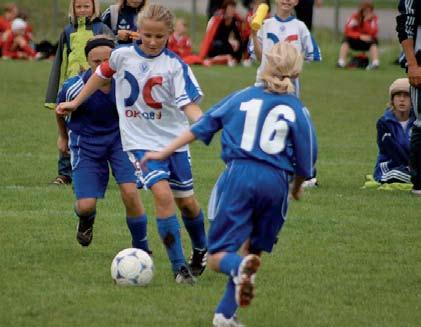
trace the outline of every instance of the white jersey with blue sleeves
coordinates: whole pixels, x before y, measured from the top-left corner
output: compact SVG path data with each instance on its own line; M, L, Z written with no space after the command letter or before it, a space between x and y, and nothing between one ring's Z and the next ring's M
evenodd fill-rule
M157 56L149 56L142 52L137 43L129 46L121 47L113 51L109 60L109 67L116 72L113 76L116 83L116 104L118 109L123 149L126 151L140 149L157 151L163 148L189 126L188 120L182 109L187 104L199 102L203 94L189 66L182 61L179 57L166 48ZM177 151L184 151L189 148L185 146Z
M236 159L247 159L266 163L276 168L308 178L312 177L317 146L314 129L307 110L302 104L298 98L293 95L272 93L265 91L263 87L250 87L229 96L205 113L200 120L191 127L192 133L207 145L218 130L223 129L221 138L222 148L222 159L227 163Z
M265 20L257 35L262 49L262 58L261 63L257 71L256 83L260 83L261 81L259 76L267 62L264 54L270 51L274 44L281 42L288 42L296 47L303 55L306 61L321 61L321 53L319 47L306 26L302 21L298 20L295 16L291 16L284 20L277 16L275 16ZM254 53L254 47L251 41L249 48L250 53Z

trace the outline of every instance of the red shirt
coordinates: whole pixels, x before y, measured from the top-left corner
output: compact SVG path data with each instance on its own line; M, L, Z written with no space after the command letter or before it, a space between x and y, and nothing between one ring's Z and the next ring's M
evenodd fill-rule
M178 37L173 33L169 38L168 43L168 48L172 51L174 52L182 58L188 56L192 55L192 48L191 41L190 37L186 36L182 36Z
M346 37L352 38L359 39L361 35L366 34L364 35L369 35L373 38L377 38L378 30L378 19L375 14L370 20L364 20L361 25L358 18L358 13L354 13L348 20L345 25L344 32Z
M16 36L11 30L5 37L3 41L2 48L2 56L9 57L13 59L18 59L22 58L22 54L26 56L31 58L35 57L36 53L34 49L30 46L31 36L26 32L23 36L26 42L25 46L20 47L15 44L14 40Z

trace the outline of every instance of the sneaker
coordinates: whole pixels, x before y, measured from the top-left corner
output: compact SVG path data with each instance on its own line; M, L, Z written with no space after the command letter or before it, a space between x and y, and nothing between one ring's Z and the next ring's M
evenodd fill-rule
M416 196L420 196L421 198L421 188L420 190L416 189L412 189L411 192L412 194Z
M244 327L246 326L240 323L235 315L229 319L225 317L222 313L215 313L214 317L212 322L214 327Z
M77 233L76 238L79 243L83 246L89 246L92 241L93 237L93 229L94 219L87 220L83 220L79 218L79 222L77 226Z
M207 263L207 249L198 249L194 248L188 262L190 268L192 272L193 276L200 276L204 271L206 267Z
M302 185L303 188L314 188L319 186L318 182L316 178L312 178L308 180L305 180Z
M366 70L376 70L380 67L379 66L378 64L369 64L368 66L367 64Z
M246 307L250 305L252 300L254 296L254 283L255 275L259 268L260 264L260 259L257 255L251 254L244 257L239 267L237 275L234 279L235 287L235 292L236 300L237 304L241 307Z
M72 182L71 178L67 176L62 175L58 175L57 177L50 182L50 184L57 185L70 185Z
M193 275L190 269L187 265L182 265L184 266L181 266L178 272L174 275L176 283L183 284L188 284L192 285L196 283L196 279Z
M337 63L336 66L336 68L342 69L346 68L345 64Z

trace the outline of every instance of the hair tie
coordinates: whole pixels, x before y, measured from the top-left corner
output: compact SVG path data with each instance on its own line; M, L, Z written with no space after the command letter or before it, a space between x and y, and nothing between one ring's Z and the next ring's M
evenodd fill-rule
M95 39L89 40L86 45L84 50L85 52L85 56L88 57L89 52L93 49L100 46L106 46L111 48L114 49L115 45L114 41L110 39L106 38L97 38Z

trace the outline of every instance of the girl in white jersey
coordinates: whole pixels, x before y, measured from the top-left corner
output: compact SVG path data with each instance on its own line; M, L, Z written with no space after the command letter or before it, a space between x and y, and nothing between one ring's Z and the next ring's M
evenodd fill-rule
M321 61L320 49L305 24L294 16L294 8L297 4L299 0L276 0L276 12L275 16L265 20L261 28L257 31L252 31L252 43L249 50L261 63L257 71L256 84L262 84L261 75L268 59L261 55L270 51L274 44L281 42L287 42L295 46L299 52L303 54L305 61ZM299 97L299 85L298 80L295 80L295 94Z
M167 40L173 30L173 16L169 10L160 5L148 5L139 15L137 23L140 41L129 46L119 48L112 52L109 62L102 64L91 77L82 91L73 101L60 104L56 110L58 114L66 114L76 109L94 91L114 78L116 89L116 103L118 111L123 148L129 155L136 168L139 179L139 188L144 186L152 190L154 198L158 229L161 238L166 247L167 253L172 265L176 282L183 283L194 283L195 277L202 273L206 265L207 243L202 212L194 194L188 147L183 147L166 161L151 161L143 172L138 164L146 151L160 151L189 126L188 119L195 122L202 116L202 111L197 104L203 95L190 67L166 47ZM187 266L182 248L179 224L175 212L175 203L180 208L184 223L192 242L192 255Z

